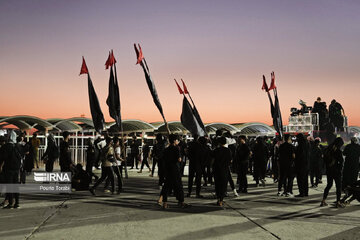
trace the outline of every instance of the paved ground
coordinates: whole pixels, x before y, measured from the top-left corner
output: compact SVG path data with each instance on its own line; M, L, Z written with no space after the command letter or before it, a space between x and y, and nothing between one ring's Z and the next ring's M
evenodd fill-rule
M205 199L186 198L186 202L190 203L192 207L185 209L178 208L173 197L169 197L170 209L162 210L156 203L159 191L157 184L157 178L149 178L147 172L140 174L130 171L130 178L125 181L125 192L118 195L112 195L97 191L98 196L93 196L88 192L77 192L70 195L46 195L38 194L21 196L21 209L0 209L0 239L8 240L15 239L84 239L88 240L93 239L169 239L173 240L202 239L346 239L360 239L360 203L355 201L344 209L337 209L332 206L319 208L324 184L315 189L311 189L309 198L294 198L276 197L276 186L270 178L266 187L255 187L252 183L248 194L235 198L231 192L223 208L216 206L212 187L205 187L203 193ZM329 203L334 202L334 187L329 197Z

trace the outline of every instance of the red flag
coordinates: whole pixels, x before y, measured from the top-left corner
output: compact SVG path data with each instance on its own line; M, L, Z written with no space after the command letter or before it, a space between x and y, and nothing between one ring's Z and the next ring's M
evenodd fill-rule
M86 63L84 57L83 58L80 74L78 75L84 74L88 74L88 69L86 65Z
M105 64L107 70L110 66L111 66L115 64L117 62L114 56L113 51L114 50L111 50L111 54L109 51L109 55L107 60Z
M273 89L276 89L275 80L275 75L273 71L271 74L271 81L270 88L267 90L269 91Z
M267 93L269 91L266 81L264 74L263 76L263 83L262 90L265 90Z
M183 90L181 88L177 82L176 79L174 79L177 86L180 94L184 94Z
M134 46L136 53L137 57L137 61L136 64L140 64L144 58L140 44L138 44L139 49L138 50L135 43Z
M186 94L190 94L189 93L185 84L182 78L181 80L183 84L184 93Z
M109 54L105 64L107 70L109 68L110 64L110 51Z

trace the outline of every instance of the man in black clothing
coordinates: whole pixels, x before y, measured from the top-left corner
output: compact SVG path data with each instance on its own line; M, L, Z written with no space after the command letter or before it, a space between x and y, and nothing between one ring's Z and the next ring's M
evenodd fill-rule
M70 172L73 165L71 158L71 154L69 142L70 133L66 131L63 134L63 139L61 143L60 144L60 156L59 163L61 171L62 172Z
M226 143L226 139L225 137L221 137L217 139L221 147L216 148L213 153L214 158L214 162L213 167L215 183L215 187L217 199L217 205L222 206L223 206L223 199L224 199L227 187L228 177L228 170L232 159L231 152L227 147L225 147Z
M341 181L344 161L343 156L341 149L344 143L343 139L341 137L337 137L333 143L329 145L327 149L324 152L324 160L326 165L327 185L324 191L323 198L321 202L320 206L325 206L327 205L326 201L329 191L333 185L333 181L335 181L336 189L336 196L337 198L336 203L336 207L343 207L343 205L340 200L341 200L342 183Z
M130 144L131 151L130 156L131 168L129 169L133 169L135 164L136 168L137 169L138 169L139 157L139 144L137 143L136 136L133 136L133 141L131 145Z
M166 142L163 137L162 134L157 134L156 138L156 142L154 146L153 147L152 155L153 161L152 168L152 172L150 176L153 178L156 165L157 163L158 165L158 170L159 182L159 186L162 186L164 182L164 168L163 159L164 151L166 146Z
M143 138L142 143L142 148L141 153L143 157L140 169L141 170L137 173L142 173L142 171L144 167L145 164L148 168L149 172L151 172L151 169L148 162L149 155L150 151L150 147L148 142L146 142Z
M50 133L47 138L48 140L47 148L42 158L46 160L46 171L48 172L52 172L53 170L54 163L59 157L59 150L57 145L56 144L55 139L52 133Z
M98 136L97 137L94 142L94 165L98 170L101 162L101 152L102 144L100 144L103 140L100 135Z
M316 101L315 101L312 109L312 113L318 113L319 119L319 126L320 130L324 130L325 129L325 125L327 122L328 114L327 107L325 102L322 102L320 97L318 97Z
M181 177L179 165L181 161L180 152L178 145L179 141L177 135L171 134L169 137L169 141L170 145L165 149L164 154L164 161L165 179L165 183L163 187L162 193L163 199L163 208L168 208L167 199L168 194L171 189L174 189L174 194L178 201L179 206L184 207L189 206L184 203L184 195Z
M90 179L88 173L84 170L83 169L81 163L77 164L75 168L74 175L72 176L72 180L71 182L72 188L78 191L88 190L89 189Z
M204 181L204 185L202 186L207 186L207 184L212 184L212 175L211 171L212 159L212 153L210 147L212 145L208 145L208 139L205 137L200 137L199 139L199 143L201 144L203 151L204 156L203 156L202 171Z
M16 134L14 131L10 131L9 136L9 140L6 144L1 147L0 170L4 175L5 183L10 184L19 184L19 176L21 164L22 159L19 147L16 143ZM8 209L15 208L19 208L19 193L17 192L14 193L10 192L6 192L5 199L8 200L8 205L3 207Z
M181 155L182 161L180 164L180 171L182 176L184 176L184 170L186 165L187 153L188 149L187 148L186 135L184 135L178 146L179 146Z
M98 176L94 174L92 169L95 165L95 159L96 153L95 146L92 139L90 138L88 138L87 143L88 145L86 153L86 171L89 177L90 181L91 184L93 176L94 177L96 182L99 177Z
M341 104L339 103L338 103L334 98L329 106L329 116L330 122L332 122L337 129L339 131L343 131L344 117L342 117L346 114L344 114L344 110Z
M322 169L321 165L322 163L322 151L320 147L320 141L321 140L317 139L315 141L310 143L310 179L311 187L315 188L318 186L319 182L319 177L321 173ZM315 181L314 183L314 179L315 177Z
M196 197L201 197L200 192L201 188L202 166L204 156L205 152L202 146L198 141L198 136L194 134L194 140L190 143L189 144L188 150L189 154L189 166L188 187L188 192L187 197L190 197L192 189L194 177L195 175L196 193Z
M347 187L348 186L352 186L357 180L359 172L359 168L360 146L357 142L357 138L353 137L352 139L351 137L351 143L346 146L343 152L344 157L345 155L345 160L343 172L343 176L342 185L343 189Z
M278 196L283 195L290 197L294 196L293 195L292 189L293 189L294 170L294 166L295 152L290 135L285 133L284 138L284 143L280 145L279 150L279 164L280 176L278 184ZM283 194L280 192L283 186L284 190Z
M309 158L309 150L307 141L304 136L304 135L300 133L300 134L297 135L297 139L298 145L295 150L295 166L297 177L297 182L299 190L299 195L295 196L298 197L307 197L308 195L308 180Z
M262 137L257 137L256 139L256 143L254 147L253 153L254 159L254 178L256 182L256 186L259 186L259 179L264 187L265 185L265 177L266 167L268 156L268 149L264 143Z
M246 193L247 193L247 189L248 185L247 176L246 176L248 168L249 162L250 153L251 153L250 149L246 143L246 136L243 135L239 137L239 144L236 150L236 159L237 169L239 188L239 192Z

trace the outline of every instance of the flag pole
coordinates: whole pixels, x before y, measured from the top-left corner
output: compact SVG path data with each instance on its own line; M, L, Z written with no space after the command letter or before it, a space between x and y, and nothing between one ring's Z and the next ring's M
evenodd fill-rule
M191 101L194 107L195 107L195 105L191 96L188 90L187 89L187 93L190 98ZM183 83L183 79L181 79L182 81ZM184 95L185 97L185 93L183 93Z
M138 62L142 67L145 73L149 76L150 76L150 71L148 67L147 63L144 57L142 57L140 62ZM160 111L161 114L165 125L166 130L169 136L171 134L168 123L166 120L166 119L163 113ZM139 50L136 47L136 46L134 43L135 50L137 54L137 57L139 57L139 52L140 49L140 53L141 51L140 45L139 44ZM138 61L140 60L139 58Z
M121 120L120 127L122 142L122 150L124 158L124 165L125 171L124 169L125 174L125 178L128 179L127 165L127 161L126 156L127 158L126 151L125 142L123 128L123 124ZM117 76L116 63L114 63L115 78L117 79Z
M184 81L183 80L182 78L181 80L182 82L185 89L184 88L183 94L188 94L193 105L193 108L197 113L198 116L199 114L197 110L194 102L190 94L190 93L185 85ZM205 128L203 129L205 133L206 137L208 135L205 127L201 119L200 119L203 127ZM186 88L186 92L185 90ZM200 118L200 116L198 117Z
M140 63L140 64L143 68L145 72L146 71L149 76L150 76L150 71L149 69L146 61L145 58L143 58ZM166 130L169 136L171 134L167 120L165 118L164 114L161 114L165 125Z

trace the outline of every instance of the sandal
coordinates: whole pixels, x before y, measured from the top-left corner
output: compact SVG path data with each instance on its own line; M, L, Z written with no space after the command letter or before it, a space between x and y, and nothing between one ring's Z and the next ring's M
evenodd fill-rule
M339 201L338 201L335 206L337 208L343 208L346 206L344 204Z
M329 205L325 202L325 200L324 200L322 201L321 202L320 207L327 206Z
M190 207L190 205L186 203L183 202L178 204L181 208L186 208Z

